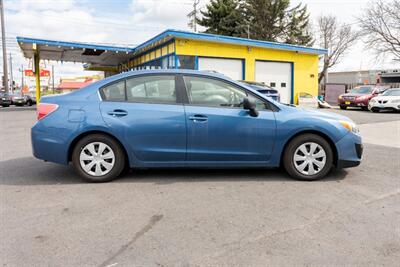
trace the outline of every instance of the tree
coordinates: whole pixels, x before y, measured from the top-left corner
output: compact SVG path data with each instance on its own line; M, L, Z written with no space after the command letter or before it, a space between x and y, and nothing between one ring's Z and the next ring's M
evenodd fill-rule
M319 84L325 76L328 69L339 63L341 59L358 38L359 34L355 31L353 31L350 25L344 24L339 24L336 17L332 16L320 16L318 19L318 33L319 45L324 48L328 50L328 54L324 55L324 59L323 66L318 78Z
M247 0L244 5L245 7L246 19L250 26L251 24L251 38L254 39L269 41L279 41L280 38L285 29L285 19L287 15L287 11L289 8L290 0Z
M201 12L202 18L197 19L197 23L202 26L206 28L206 33L210 33L215 34L231 36L241 37L245 36L246 29L247 27L244 21L244 13L240 4L238 0L213 0L206 6L206 10Z
M400 0L392 0L389 2L380 0L375 2L371 2L369 6L358 19L361 29L360 33L364 37L367 48L374 50L377 54L382 56L389 55L393 56L395 60L400 61Z
M201 12L202 18L197 20L200 25L207 27L205 32L232 36L249 37L253 39L283 42L301 45L313 45L313 39L309 30L309 16L306 6L302 7L300 4L293 8L290 8L290 0L212 0L206 7L206 11Z
M299 45L312 46L314 42L313 37L310 32L310 28L311 28L309 20L309 14L307 11L307 6L301 7L301 3L294 8L288 11L286 18L287 22L285 23L284 32L284 42L286 43Z

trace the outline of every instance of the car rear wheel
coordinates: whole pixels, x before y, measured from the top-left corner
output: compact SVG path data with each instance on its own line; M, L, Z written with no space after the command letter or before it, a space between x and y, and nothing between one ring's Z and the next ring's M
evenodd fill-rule
M342 105L338 106L341 108L339 109L346 110L347 108L347 106Z
M314 134L304 134L293 139L287 146L284 152L283 163L286 170L291 177L295 179L309 181L321 179L332 169L333 163L333 152L328 142L323 138Z
M120 145L112 138L106 135L98 134L94 134L85 137L78 141L74 148L72 155L72 162L75 170L83 179L89 182L105 182L113 180L119 176L124 168L125 164L125 158L124 153Z

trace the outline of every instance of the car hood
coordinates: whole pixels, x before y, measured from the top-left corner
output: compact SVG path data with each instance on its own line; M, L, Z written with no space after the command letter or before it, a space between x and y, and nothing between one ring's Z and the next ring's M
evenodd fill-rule
M308 116L322 119L327 120L342 120L346 121L353 122L350 118L347 117L333 112L316 110L317 109L306 108L296 107L283 105L285 109L289 109L293 112L295 112L299 115L304 116Z
M374 97L373 99L378 100L389 100L400 99L400 96L376 96L378 97Z

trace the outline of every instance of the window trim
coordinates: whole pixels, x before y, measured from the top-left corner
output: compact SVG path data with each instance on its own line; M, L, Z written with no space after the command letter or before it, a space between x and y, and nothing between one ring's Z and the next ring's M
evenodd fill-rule
M183 74L179 76L181 80L182 79L183 86L182 90L184 91L185 99L184 105L191 106L203 107L214 108L235 109L235 110L240 109L244 109L240 107L234 107L216 106L190 103L188 92L185 81L184 77L193 77L204 78L218 81L226 83L240 90L244 91L249 95L261 101L266 104L266 108L259 111L268 111L275 112L281 110L267 100L264 99L245 88L238 85L230 81L217 77L210 76L198 74Z
M146 73L148 74L131 75L111 82L106 84L99 87L98 91L101 97L101 101L107 102L128 103L154 104L160 104L177 105L181 105L184 103L182 99L183 99L181 90L179 88L179 78L177 74L175 73ZM169 76L174 77L175 82L176 102L172 102L150 101L128 101L127 97L127 93L126 82L129 79L133 79L143 77L149 77L152 76ZM123 101L113 100L109 100L105 99L105 96L103 90L104 88L114 84L117 83L121 82L122 81L124 82L125 92L125 100Z

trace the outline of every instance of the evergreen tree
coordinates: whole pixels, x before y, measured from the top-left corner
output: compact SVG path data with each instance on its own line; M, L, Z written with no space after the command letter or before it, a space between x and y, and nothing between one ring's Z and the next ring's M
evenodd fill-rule
M198 24L206 28L206 33L244 37L248 36L252 39L270 41L309 46L313 44L313 38L309 30L310 29L309 14L307 11L307 6L301 7L301 3L294 8L290 8L290 0L212 0L207 6L205 11L201 11L202 17L197 20Z
M208 33L224 35L231 36L241 37L245 36L247 25L244 20L243 11L242 6L238 0L213 0L206 6L206 10L201 12L202 18L197 19L197 23L202 26L206 28L205 32Z
M294 44L299 45L312 46L314 42L313 38L309 30L310 30L309 14L307 12L307 8L306 4L302 9L300 4L293 9L288 11L287 20L285 24L285 29L283 38L285 43Z
M246 18L250 26L250 38L255 39L269 41L279 41L281 36L285 29L285 19L287 14L286 10L288 9L290 4L290 0L246 0L245 3L245 8Z

